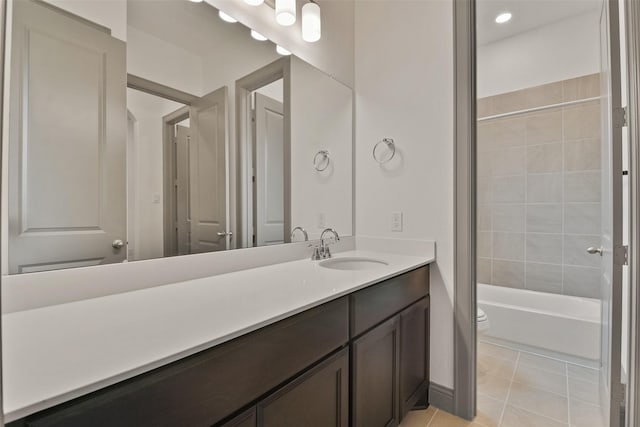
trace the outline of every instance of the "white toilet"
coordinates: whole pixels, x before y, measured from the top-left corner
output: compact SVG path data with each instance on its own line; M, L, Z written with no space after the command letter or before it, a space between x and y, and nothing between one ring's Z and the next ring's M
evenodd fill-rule
M488 318L485 312L479 307L477 307L477 331L479 334L483 334L487 332L488 331L490 327L490 323Z

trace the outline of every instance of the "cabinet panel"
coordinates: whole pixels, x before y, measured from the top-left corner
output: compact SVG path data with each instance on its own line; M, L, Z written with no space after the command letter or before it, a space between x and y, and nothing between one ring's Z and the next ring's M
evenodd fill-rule
M99 426L138 427L209 426L218 422L252 401L258 398L348 342L348 304L346 297L312 309L224 344L95 393L68 404L27 418L25 425L33 427L72 427Z
M352 426L357 427L374 427L397 426L400 420L399 407L399 346L400 334L398 317L394 317L374 329L352 343Z
M403 417L415 405L416 401L426 393L429 381L429 296L420 301L403 311L400 315L400 409Z
M350 314L351 318L350 333L352 338L357 336L384 320L397 313L414 302L426 296L429 292L429 267L425 266L356 292L350 296Z
M286 386L258 404L258 427L348 427L349 399L349 370L348 347Z

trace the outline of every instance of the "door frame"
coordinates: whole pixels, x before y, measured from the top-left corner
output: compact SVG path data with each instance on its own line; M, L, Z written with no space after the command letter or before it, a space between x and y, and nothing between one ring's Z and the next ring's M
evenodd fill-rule
M454 162L455 176L454 217L455 221L454 248L454 383L452 408L455 414L471 420L476 414L476 307L476 221L476 175L476 65L475 14L476 0L453 1L454 41L454 80L455 84L454 107ZM640 424L640 318L640 249L640 226L634 226L640 222L640 6L636 0L623 0L625 5L627 54L629 104L627 108L627 122L630 134L630 231L629 252L630 292L629 364L630 368L626 399L627 427Z
M476 414L476 260L476 86L476 21L475 16L476 0L453 1L454 22L454 204L454 383L452 407L454 414L469 420L473 419Z
M640 424L640 336L640 290L638 286L640 282L640 231L640 172L640 36L640 4L635 0L624 1L625 17L628 93L627 120L630 150L629 161L629 205L630 209L629 224L629 255L628 259L630 279L629 313L630 321L628 338L629 342L628 366L629 365L626 402L627 426L631 427Z
M251 204L250 199L252 195L248 193L249 175L252 168L251 148L252 140L252 124L251 93L259 88L283 78L284 147L284 230L291 230L291 131L290 90L291 86L290 75L290 57L283 57L247 75L236 81L235 90L236 168L236 231L235 248L251 247L251 240L248 234L250 215L248 208ZM285 243L290 243L289 233L285 231Z
M183 120L189 117L189 106L199 97L189 93L128 73L127 78L127 88L134 89L152 95L183 104L185 106L167 115L162 118L163 171L172 170L175 165L175 155L172 144L174 139L173 126ZM170 177L174 175L163 173L163 206L164 212L163 216L164 252L162 256L166 257L176 253L178 244L171 238L173 225L176 221L173 201L175 194L175 188Z

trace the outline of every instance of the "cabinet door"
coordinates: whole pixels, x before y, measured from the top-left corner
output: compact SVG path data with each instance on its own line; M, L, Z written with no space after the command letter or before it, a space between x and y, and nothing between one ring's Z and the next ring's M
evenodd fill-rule
M352 411L352 426L375 427L397 426L400 420L399 407L399 344L400 338L399 317L397 316L380 325L353 342L352 347L352 394L353 398Z
M427 391L429 382L429 297L426 297L403 311L400 316L400 407L403 417Z
M257 424L256 407L252 407L252 408L246 411L235 417L231 420L223 424L222 427L256 427Z
M346 348L273 394L258 404L258 427L348 427L349 393L349 369L348 348Z

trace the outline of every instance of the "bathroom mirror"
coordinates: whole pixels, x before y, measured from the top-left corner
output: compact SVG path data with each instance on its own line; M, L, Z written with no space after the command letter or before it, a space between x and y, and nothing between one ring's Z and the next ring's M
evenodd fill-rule
M286 51L241 24L223 21L215 8L205 2L128 0L126 42L112 36L110 30L40 0L16 1L12 13L10 100L8 138L4 141L8 176L3 182L4 200L2 274L15 274L276 244L317 238L324 227L333 227L342 235L352 235L353 92L349 87ZM326 168L319 170L314 162L321 151Z

